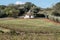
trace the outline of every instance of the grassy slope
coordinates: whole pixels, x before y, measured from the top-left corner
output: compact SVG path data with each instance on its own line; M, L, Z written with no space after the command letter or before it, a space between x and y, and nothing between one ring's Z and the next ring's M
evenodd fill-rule
M20 31L29 32L27 33L23 33L23 32L18 35L15 35L3 34L0 33L0 40L60 40L60 34L56 35L58 34L53 34L56 32L60 32L60 25L53 22L49 22L49 20L41 19L18 19L6 20L2 20L4 19L0 20L0 27L8 28L11 29ZM41 34L38 32L55 32L53 33L45 34ZM30 32L35 32L33 33L28 33ZM5 30L4 28L3 30ZM35 33L36 32L38 33Z
M54 22L49 22L47 19L47 21L44 19L14 19L10 20L0 20L0 27L4 27L16 30L29 32L41 32L39 31L46 32L60 32L60 25L58 24L52 23Z

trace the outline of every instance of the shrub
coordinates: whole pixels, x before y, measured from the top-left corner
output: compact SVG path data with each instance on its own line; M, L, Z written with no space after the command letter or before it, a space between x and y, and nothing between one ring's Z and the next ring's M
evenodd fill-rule
M48 19L50 19L50 15L49 14Z
M60 22L60 17L57 17L58 22Z
M50 15L47 17L51 20L55 20L54 19L52 15Z
M60 17L52 16L54 15L50 15L47 17L51 20L55 21L56 22L60 22Z
M52 21L57 21L57 17L54 16L53 18L55 19Z
M4 33L4 31L0 30L1 33Z
M51 20L55 21L54 20L54 16L51 15Z
M57 11L54 11L54 13L53 11L51 15L56 16L60 16L60 12L59 14Z
M0 18L7 17L7 16L2 9L1 11L0 9Z
M12 35L19 35L20 33L14 30L11 30L10 33Z

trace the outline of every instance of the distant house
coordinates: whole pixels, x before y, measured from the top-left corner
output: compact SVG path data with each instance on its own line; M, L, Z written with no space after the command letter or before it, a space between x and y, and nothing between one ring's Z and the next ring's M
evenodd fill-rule
M30 9L27 13L28 14L25 14L24 18L34 18L34 16L32 12L31 11Z
M29 18L29 15L25 15L24 18Z

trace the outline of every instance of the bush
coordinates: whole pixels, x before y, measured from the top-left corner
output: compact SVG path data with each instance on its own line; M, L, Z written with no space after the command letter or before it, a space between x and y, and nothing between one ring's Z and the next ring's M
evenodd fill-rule
M0 9L0 18L7 17L7 16L2 9L1 11Z
M58 22L60 22L60 17L57 17Z
M4 31L0 30L1 33L4 33Z
M54 16L51 15L51 20L55 21L54 20Z
M14 30L11 30L10 34L13 35L19 35L20 33Z
M52 21L57 21L57 17L54 16L53 18L55 19Z
M55 11L54 12L53 11L51 15L56 16L60 16L60 13L59 13Z
M51 14L50 16L49 14L48 19L53 20L54 20L54 18Z
M60 17L55 16L51 15L50 15L47 17L51 20L55 21L56 22L60 22Z

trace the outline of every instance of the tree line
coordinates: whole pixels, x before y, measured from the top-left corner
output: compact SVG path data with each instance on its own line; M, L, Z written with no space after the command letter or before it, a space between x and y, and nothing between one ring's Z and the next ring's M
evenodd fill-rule
M24 15L25 14L30 10L32 10L32 11L34 15L38 13L42 8L41 7L37 7L36 5L30 2L26 2L25 4L20 4L18 5L14 4L4 5L0 5L0 18L8 17L12 17L17 18L20 16ZM52 8L54 11L52 14L53 15L60 16L60 2L59 2L55 4Z

